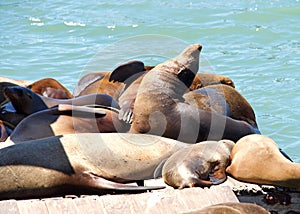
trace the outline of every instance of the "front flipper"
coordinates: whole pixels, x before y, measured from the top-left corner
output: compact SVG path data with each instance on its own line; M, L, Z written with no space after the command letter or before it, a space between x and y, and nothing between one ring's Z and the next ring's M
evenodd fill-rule
M86 106L76 106L68 104L59 104L58 106L58 110L59 114L63 114L75 116L80 117L93 118L104 117L106 114L106 112L101 109L97 108L94 108Z
M79 179L77 178L75 179L79 182L84 186L103 190L107 190L126 191L142 191L153 190L162 189L166 187L164 186L138 186L120 183L110 181L95 174L91 172L83 172L79 175Z
M129 61L120 65L115 69L112 72L110 76L109 81L113 81L124 82L128 79L134 76L137 76L130 82L132 82L140 76L141 75L135 75L139 73L142 74L146 71L144 67L144 63L140 61L136 60L132 60L134 61Z

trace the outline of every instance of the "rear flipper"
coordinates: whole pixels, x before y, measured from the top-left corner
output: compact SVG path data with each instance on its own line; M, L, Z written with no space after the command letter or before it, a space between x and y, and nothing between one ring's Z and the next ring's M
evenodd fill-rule
M80 184L87 187L94 188L103 190L107 190L126 191L142 191L153 190L162 189L166 187L164 186L139 186L126 184L114 182L115 181L110 181L91 172L83 172L81 173L83 174L79 175L79 179L77 178L76 177L76 181L82 183Z

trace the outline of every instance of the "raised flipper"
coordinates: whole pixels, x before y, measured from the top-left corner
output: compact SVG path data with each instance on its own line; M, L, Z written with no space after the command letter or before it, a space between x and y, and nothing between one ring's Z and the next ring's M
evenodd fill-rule
M76 181L81 182L83 186L104 190L103 189L109 190L126 191L142 191L153 190L162 189L166 187L164 186L137 186L130 184L116 183L118 182L111 181L97 175L91 172L82 172L79 176L78 180Z
M104 75L97 73L99 72L94 72L96 73L90 73L81 78L77 85L76 85L73 93L74 97L75 97L79 96L82 91L86 89L89 85L93 84L93 83L102 79L105 77L105 73L102 74Z
M104 117L106 114L106 112L101 109L84 106L77 106L66 104L59 104L58 106L58 110L59 114L63 114L75 116L86 117L96 117L96 118L100 117Z
M136 60L132 60L134 61L129 61L124 63L120 65L115 69L112 72L110 76L109 81L114 81L123 82L127 84L126 80L131 79L130 83L134 81L135 80L146 71L143 62ZM133 79L131 78L134 77Z

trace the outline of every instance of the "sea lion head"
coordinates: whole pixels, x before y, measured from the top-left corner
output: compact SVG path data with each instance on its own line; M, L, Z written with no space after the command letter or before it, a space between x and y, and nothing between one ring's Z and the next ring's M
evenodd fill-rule
M28 115L41 110L47 109L46 105L40 97L40 96L29 89L21 86L9 86L11 87L6 87L4 90L5 95L9 98L13 106L18 113L22 113Z

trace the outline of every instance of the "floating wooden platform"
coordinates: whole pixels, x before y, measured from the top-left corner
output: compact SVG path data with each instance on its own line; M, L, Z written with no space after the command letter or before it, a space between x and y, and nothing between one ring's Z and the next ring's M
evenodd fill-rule
M170 213L183 213L198 210L207 206L220 203L231 202L238 202L238 200L231 188L224 186L214 186L210 188L192 188L180 190L168 189L154 191L145 193L133 194L112 195L94 196L84 196L72 198L50 198L31 200L10 200L0 201L0 214L30 214L34 213L43 214L60 214L64 213L75 214L97 214L138 213L162 213L166 214Z

